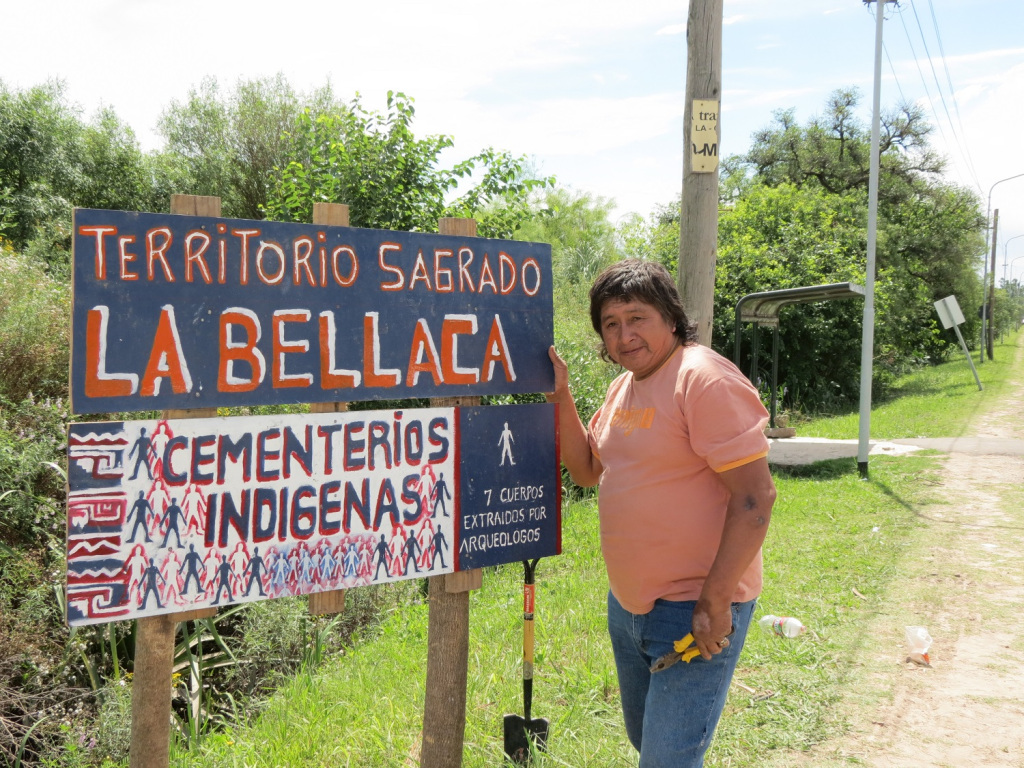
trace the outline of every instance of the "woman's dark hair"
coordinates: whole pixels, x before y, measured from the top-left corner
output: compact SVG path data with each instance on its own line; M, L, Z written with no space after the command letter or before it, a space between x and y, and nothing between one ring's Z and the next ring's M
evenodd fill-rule
M668 270L658 262L636 259L625 259L606 268L595 280L590 290L590 314L594 330L601 336L601 313L607 301L639 301L652 306L674 327L674 333L684 346L698 343L697 327L688 320L674 281ZM610 360L602 340L601 355L603 359Z

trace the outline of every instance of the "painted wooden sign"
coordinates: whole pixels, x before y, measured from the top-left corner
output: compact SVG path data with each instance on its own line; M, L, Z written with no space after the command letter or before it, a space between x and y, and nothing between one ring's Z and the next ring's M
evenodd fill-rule
M73 626L408 579L560 553L560 483L554 405L538 404L175 420L153 420L73 424L69 427L68 472L67 619Z
M553 389L553 373L546 351L553 341L550 245L536 243L262 221L81 209L74 213L72 412L85 413L539 392Z

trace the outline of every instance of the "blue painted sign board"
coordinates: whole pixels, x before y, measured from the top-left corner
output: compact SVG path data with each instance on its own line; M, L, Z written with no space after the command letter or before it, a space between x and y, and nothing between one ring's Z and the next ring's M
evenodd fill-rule
M544 392L553 389L553 374L546 350L554 342L550 245L432 234L163 214L77 209L74 216L71 394L73 413L88 413Z
M360 411L342 413L70 424L68 446L67 619L74 626L422 577L561 553L560 482L555 405L526 405Z

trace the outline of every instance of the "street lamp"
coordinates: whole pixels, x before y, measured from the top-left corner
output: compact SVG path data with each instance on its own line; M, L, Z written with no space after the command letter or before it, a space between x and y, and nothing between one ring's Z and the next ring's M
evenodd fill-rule
M1010 260L1009 278L1012 282L1013 278L1013 266L1019 259L1024 259L1024 255L1015 257L1011 262Z
M1008 239L1004 244L1004 282L1007 278L1007 253L1008 245L1011 241L1019 238L1024 237L1024 234L1021 234Z
M1024 172L998 180L991 185L988 196L986 215L986 246L983 264L983 308L981 320L981 335L979 351L979 362L983 363L986 344L986 317L990 304L988 272L989 248L989 233L991 229L990 217L992 192L997 185L1016 178L1024 177Z

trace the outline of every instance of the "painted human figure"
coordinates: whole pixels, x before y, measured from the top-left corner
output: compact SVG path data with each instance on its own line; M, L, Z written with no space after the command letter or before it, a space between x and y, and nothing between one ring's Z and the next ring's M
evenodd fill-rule
M184 584L181 593L183 595L187 594L190 582L194 578L197 593L202 592L202 586L199 574L199 570L202 566L202 558L195 550L195 545L190 543L189 551L185 556L182 564L178 572L180 576L182 571L186 571Z
M415 572L419 573L420 569L416 559L421 549L419 542L415 536L409 536L403 546L403 552L405 555L405 562L403 575L408 575L408 569L411 562L414 567Z
M170 503L171 497L166 482L161 478L154 483L147 493L146 497L150 505L150 512L147 518L147 523L150 529L159 533L161 521L161 512L166 510Z
M184 514L181 508L176 502L176 497L171 497L171 503L165 511L164 519L164 523L166 527L164 538L161 546L166 548L171 531L173 531L179 548L182 546L180 535L180 530L178 524L178 519L186 520Z
M145 537L145 542L150 543L152 540L149 535L147 523L147 516L152 510L148 500L144 497L144 492L140 491L137 498L127 516L126 523L131 521L132 517L135 516L135 522L128 543L134 543L138 528L141 526Z
M319 565L319 574L321 584L330 585L335 581L335 573L338 566L338 562L331 548L325 543L323 547L323 553Z
M211 604L216 605L220 602L220 595L222 590L227 592L228 602L232 599L233 595L231 587L231 583L234 576L233 572L226 555L222 555L221 563L217 566L217 575L219 579L215 594L215 598Z
M209 549L203 561L205 573L204 586L204 591L208 599L210 593L214 588L216 579L218 563L218 553L213 549Z
M244 542L239 541L230 556L230 561L232 577L232 593L241 593L244 570L249 559L247 548Z
M140 467L144 466L149 479L152 480L153 476L150 464L150 457L152 450L152 440L147 434L146 428L142 427L140 430L140 435L135 442L128 456L129 460L134 456L136 456L135 464L132 475L129 479L133 480L137 477Z
M179 574L180 564L175 548L168 548L159 572L165 579L164 599L166 604L182 605L185 601L181 598L181 589L182 581Z
M285 590L290 568L286 554L278 553L271 567L272 579L272 587L277 595L281 595Z
M254 581L258 588L260 596L266 596L262 584L261 573L264 569L264 559L260 556L258 547L254 547L254 552L252 557L246 565L241 576L245 577L245 573L249 573L249 578L245 590L245 595L248 596Z
M509 427L506 421L498 443L502 448L500 465L504 467L506 456L513 467L515 464L512 454L511 445L514 441L513 434Z
M418 505L421 509L425 510L429 508L434 486L436 479L432 465L428 464L420 469L419 492L419 501Z
M436 517L437 509L439 504L443 514L446 518L450 516L446 509L445 498L451 499L452 498L445 480L443 471L441 472L433 488L432 494L433 498L433 504L431 517Z
M383 565L385 569L385 576L389 575L388 571L389 563L391 559L391 554L389 550L387 541L384 534L381 534L379 543L375 547L374 551L377 556L377 564L374 576L375 582L379 577L380 569Z
M147 559L145 555L145 547L141 544L137 544L132 549L131 553L125 563L125 570L127 574L128 588L129 595L138 590L141 597L142 583L146 567Z
M433 558L431 565L432 571L435 567L437 558L441 557L441 568L447 567L445 562L442 549L448 549L449 547L442 530L438 529L435 533L432 540Z
M406 532L404 528L400 526L394 526L389 544L390 558L390 562L389 575L394 576L400 575L403 567L403 554L405 550L406 536Z
M287 580L291 587L293 595L296 592L300 575L299 571L301 551L301 542L300 545L291 548L288 555L288 565Z
M206 510L205 498L196 483L191 483L188 487L184 495L182 504L185 514L187 522L186 527L186 535L202 532L202 517Z
M427 518L416 535L419 541L422 554L419 559L420 566L424 568L429 568L432 555L432 541L434 529L433 523L431 519Z
M161 477L167 476L163 466L164 451L171 438L168 425L166 421L160 421L157 425L151 440L151 452L154 458L154 465L157 475Z
M141 604L141 609L145 611L148 600L149 594L153 594L158 609L162 609L157 582L157 580L164 581L166 586L166 581L155 565L153 558L149 558L149 565L145 570L143 574L143 580L145 584L144 592Z
M355 541L349 543L348 547L344 555L344 573L346 578L354 578L358 575L359 558L359 554Z
M372 536L367 535L362 541L360 545L358 575L360 582L364 584L369 584L373 582L370 576L372 570L373 552L373 541Z
M312 584L319 582L321 577L321 566L322 560L321 549L319 546L308 553L311 572L309 581Z

